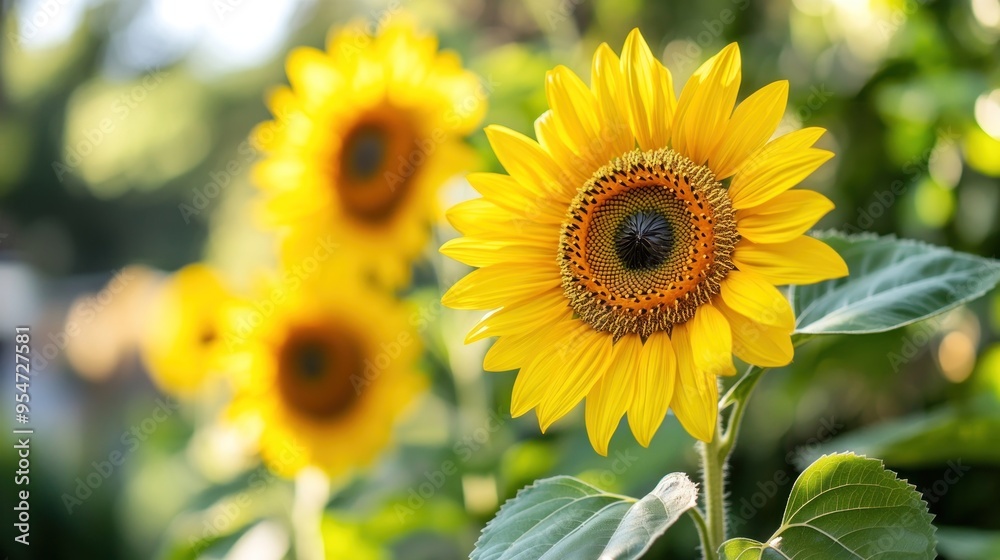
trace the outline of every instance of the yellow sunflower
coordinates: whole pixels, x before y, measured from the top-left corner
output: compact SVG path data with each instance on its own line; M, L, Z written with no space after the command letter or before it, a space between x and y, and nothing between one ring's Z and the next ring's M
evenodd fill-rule
M194 264L183 268L165 280L153 302L140 345L143 361L155 383L164 391L172 394L189 395L201 388L206 381L222 369L226 352L223 342L229 319L229 312L235 301L217 273L206 265Z
M424 378L415 369L421 346L404 307L382 295L342 281L332 285L317 272L316 280L286 276L284 281L269 283L256 299L248 301L233 329L234 337L230 342L237 350L234 399L230 406L229 417L257 437L264 462L276 473L289 477L307 465L316 465L333 477L370 464L389 443L394 422L425 385Z
M625 412L635 438L647 446L670 407L690 435L710 442L717 424L718 376L735 374L732 353L752 364L777 367L791 362L794 319L789 303L774 285L811 283L848 274L844 260L826 244L802 234L834 206L820 193L791 189L833 155L812 146L824 131L813 127L772 139L787 102L788 82L776 81L736 105L741 74L740 49L732 43L700 67L675 99L670 72L653 55L638 30L631 31L620 58L604 43L593 58L590 89L566 67L556 67L545 77L549 110L534 122L538 142L505 128L491 125L485 132L507 174L472 174L468 180L483 197L455 205L448 217L464 236L446 243L440 251L477 269L458 282L444 295L443 303L454 308L492 310L474 328L466 340L499 336L486 356L484 367L495 372L520 368L512 393L512 415L519 416L534 408L543 431L586 397L585 419L593 448L604 455L614 431Z
M268 105L275 119L258 126L252 138L269 156L254 167L254 181L265 194L263 220L288 234L283 243L285 257L295 262L312 252L316 239L332 234L344 252L367 264L368 272L390 286L405 283L409 277L409 263L426 245L429 222L437 216L437 189L449 178L470 168L475 154L461 139L478 125L485 110L485 93L477 76L464 68L454 52L439 51L436 37L420 34L406 16L393 14L372 37L361 22L331 32L325 52L304 46L291 52L285 64L291 87L281 87L269 96Z

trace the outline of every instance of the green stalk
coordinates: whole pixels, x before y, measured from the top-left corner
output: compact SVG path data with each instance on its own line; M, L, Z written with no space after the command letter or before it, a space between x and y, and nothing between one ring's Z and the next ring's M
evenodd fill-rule
M700 444L704 497L705 515L702 519L701 511L691 513L697 523L701 522L699 528L705 560L717 560L719 548L726 539L726 515L724 470L727 462L736 442L749 398L763 375L764 369L752 365L744 375L721 400L720 405L720 417L715 436L711 442ZM731 405L732 409L724 428L721 413Z
M704 554L705 560L716 560L718 547L725 541L725 509L724 466L725 458L720 448L721 438L721 426L718 426L715 436L711 442L699 444L702 460L703 483L706 518L706 536L703 540Z

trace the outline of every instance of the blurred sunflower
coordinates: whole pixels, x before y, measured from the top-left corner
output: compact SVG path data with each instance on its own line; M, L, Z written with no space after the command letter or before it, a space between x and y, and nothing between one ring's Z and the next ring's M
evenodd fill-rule
M833 155L812 146L825 130L808 128L770 140L784 112L789 87L784 80L770 84L735 106L742 73L739 49L734 43L700 66L675 100L670 72L653 55L637 29L625 41L621 59L604 43L594 55L590 89L566 67L555 67L545 78L549 109L534 123L538 142L503 127L487 127L489 141L508 174L473 174L468 179L484 198L463 202L448 212L453 225L465 236L446 243L440 251L477 269L455 284L444 296L444 304L461 309L491 309L466 339L500 336L486 355L484 367L495 372L520 368L511 397L515 417L535 408L543 431L586 397L586 423L593 448L604 455L614 431L625 412L635 438L647 446L670 407L689 434L710 442L717 424L718 376L735 374L732 353L752 364L775 367L791 362L794 318L790 305L775 285L811 283L848 274L844 261L829 246L803 234L834 206L826 197L812 191L790 190Z
M141 354L145 365L155 383L164 391L172 394L189 395L201 388L204 383L224 367L226 352L223 341L227 332L230 312L235 300L217 273L207 265L193 264L181 269L165 280L153 302L140 343Z
M404 308L386 297L343 281L332 286L327 282L317 281L315 286L270 284L259 299L247 303L235 329L239 367L234 376L235 394L228 416L259 439L260 453L270 469L283 476L291 476L307 465L321 467L331 478L370 464L389 443L394 422L425 385L424 378L415 370L421 344L408 321Z
M318 239L332 234L344 253L353 255L358 262L366 263L366 273L393 287L408 281L410 262L425 246L429 222L437 216L437 189L450 177L470 168L475 153L461 139L479 123L486 108L479 77L463 68L457 54L438 50L437 38L419 34L405 16L395 15L372 37L361 22L330 33L326 53L312 48L299 48L291 52L285 64L291 87L281 87L269 96L268 105L275 119L259 125L252 137L269 156L254 167L255 182L265 194L264 221L285 231L284 257L294 263L311 254Z

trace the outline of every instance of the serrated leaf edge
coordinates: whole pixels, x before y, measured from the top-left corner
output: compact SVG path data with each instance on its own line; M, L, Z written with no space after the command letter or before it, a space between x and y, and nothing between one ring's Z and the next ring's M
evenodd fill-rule
M637 503L638 499L629 496L621 495L604 491L578 478L567 475L557 475L555 476L536 480L527 486L523 487L516 492L515 496L505 501L492 519L490 519L480 532L479 536L474 544L473 551L470 558L474 556L476 551L478 550L487 532L497 521L509 507L525 493L529 491L537 488L544 483L550 483L562 480L570 480L594 489L597 492L592 496L604 496L619 499L624 502Z
M894 481L902 482L908 490L917 496L917 500L923 507L922 515L926 518L931 528L930 538L936 555L938 541L937 536L937 527L932 523L936 516L929 511L929 506L915 486L906 479L899 478L898 473L886 467L883 460L852 452L823 454L800 473L793 484L791 491L793 493L803 474L816 463L828 457L843 457L848 458L852 457L868 461L875 461L883 471L891 474ZM763 555L764 549L771 548L784 557L788 558L782 551L773 548L771 544L786 528L785 516L787 512L787 500L786 509L782 516L782 520L779 526L766 542L757 541L746 537L736 537L725 541L719 546L717 553L721 556L721 552L727 543L738 540L753 542Z

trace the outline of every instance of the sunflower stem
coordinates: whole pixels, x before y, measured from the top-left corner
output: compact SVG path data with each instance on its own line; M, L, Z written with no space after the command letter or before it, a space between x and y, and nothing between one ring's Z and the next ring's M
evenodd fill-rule
M330 496L330 482L326 475L317 469L311 467L299 472L295 478L292 511L292 518L295 555L298 559L309 560L322 560L325 556L324 544L322 537L322 521L326 505Z
M725 495L724 480L725 456L722 451L721 423L716 428L716 436L709 442L704 442L699 445L702 458L702 462L704 497L706 514L707 538L703 538L703 552L705 560L718 560L717 552L725 538Z
M723 430L723 421L720 415L716 429L716 436L709 442L700 444L702 463L705 507L707 520L702 520L703 525L699 525L699 532L701 537L705 560L717 560L719 547L726 541L725 486L724 474L727 462L736 442L749 398L762 377L763 369L756 366L751 366L739 383L746 384L737 391L735 386L721 401L720 409L727 408L730 403L733 408ZM700 510L697 516L691 513L697 524L701 516Z
M688 512L694 523L698 532L703 549L707 551L710 547L710 543L708 542L709 536L708 528L705 519L704 515L699 508L696 507L688 510Z

